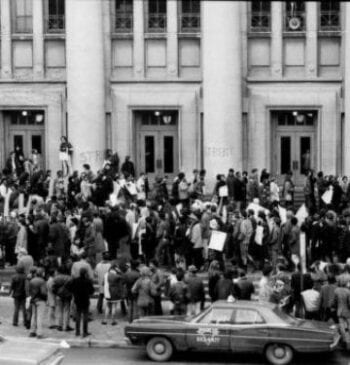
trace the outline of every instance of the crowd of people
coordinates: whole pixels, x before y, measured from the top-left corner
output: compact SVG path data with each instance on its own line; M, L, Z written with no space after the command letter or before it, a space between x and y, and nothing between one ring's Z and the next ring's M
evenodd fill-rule
M204 277L208 277L208 289L211 300L234 298L250 300L255 290L248 273L258 270L263 272L258 291L259 300L274 301L289 313L310 318L336 321L343 330L344 339L349 345L350 313L350 187L347 177L325 176L320 171L315 177L312 169L306 173L304 189L305 202L301 208L295 206L294 198L296 189L291 172L286 174L281 188L276 178L264 170L253 169L250 174L230 169L226 175L217 175L214 190L208 191L205 170L194 170L191 178L180 172L172 182L165 176L156 177L152 183L144 172L135 177L135 166L127 155L121 166L118 154L108 150L103 165L96 175L86 163L81 174L64 166L55 175L36 166L26 170L17 162L6 167L2 173L0 187L0 238L2 265L16 265L17 272L12 281L11 290L15 305L13 324L18 326L18 315L22 312L25 325L29 327L31 336L43 336L42 319L48 305L50 328L70 331L71 314L74 314L76 335L88 336L89 306L95 280L98 284L97 312L104 313L102 324L117 325L116 313L120 311L132 321L135 317L151 314L162 314L162 298L165 294L172 303L172 312L178 314L196 314L203 308L205 297ZM218 236L224 237L221 248L214 242ZM306 245L301 244L302 235Z

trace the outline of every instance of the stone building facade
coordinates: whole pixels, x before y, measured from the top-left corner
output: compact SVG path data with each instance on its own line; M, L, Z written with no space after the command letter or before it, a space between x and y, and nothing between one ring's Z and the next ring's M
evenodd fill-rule
M78 170L84 162L96 169L101 165L106 147L119 152L121 159L130 154L138 172L145 171L152 177L159 175L173 176L179 171L191 172L195 168L206 168L209 178L232 167L237 170L249 170L254 167L265 168L279 176L291 170L297 182L302 182L305 170L310 167L328 174L350 174L350 95L350 4L333 1L314 2L170 0L0 0L1 31L0 126L0 163L4 163L10 151L18 144L28 155L33 147L42 153L46 169L59 170L58 152L60 135L67 135L74 147L73 164Z

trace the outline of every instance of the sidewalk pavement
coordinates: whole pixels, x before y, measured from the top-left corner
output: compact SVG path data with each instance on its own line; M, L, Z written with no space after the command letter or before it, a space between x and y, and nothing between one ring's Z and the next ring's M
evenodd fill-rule
M49 329L48 318L48 311L46 310L44 321L44 337L41 341L58 344L64 347L82 347L105 348L130 348L134 347L124 335L124 328L128 323L126 317L121 316L120 308L117 309L118 313L117 318L118 324L112 327L110 319L107 325L101 325L103 315L97 313L96 308L97 301L92 298L90 308L93 320L89 322L89 326L88 330L91 335L85 338L75 336L75 330L67 332L53 329ZM29 331L23 326L21 317L20 315L18 328L12 325L13 305L13 299L9 297L0 297L0 336L10 339L13 338L20 339L24 341L28 340L33 341L33 338L29 338ZM163 300L162 305L164 314L169 314L170 308L170 302ZM70 327L74 328L75 322L71 319Z
M101 325L103 315L97 314L96 309L96 300L92 300L90 305L93 319L89 324L88 331L92 334L86 338L76 337L74 330L69 332L62 331L58 331L54 329L49 329L48 318L48 314L46 310L44 321L44 338L39 341L54 343L72 347L102 347L119 348L132 347L124 336L124 328L127 324L127 320L119 314L117 320L119 324L112 326L109 321L108 325ZM23 326L21 316L20 316L18 328L12 325L13 305L13 299L9 297L1 297L0 300L0 335L9 339L13 338L33 341L33 338L29 338L29 331ZM163 302L163 307L166 313L168 304ZM74 328L75 322L71 319L70 327Z

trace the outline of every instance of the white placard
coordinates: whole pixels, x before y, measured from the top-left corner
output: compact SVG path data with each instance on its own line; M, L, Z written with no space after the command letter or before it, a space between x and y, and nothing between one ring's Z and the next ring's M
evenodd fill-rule
M256 229L255 236L255 243L258 245L262 246L263 240L263 233L264 229L263 226L258 225Z
M4 217L8 217L10 214L10 197L12 193L12 191L9 187L5 197L4 208Z
M221 186L219 189L219 197L228 197L228 189L227 185L223 185L225 186Z
M135 239L136 234L139 224L140 223L133 223L132 228L132 239Z
M134 196L137 195L137 189L135 184L131 182L130 182L126 184L126 187L128 191L130 194L130 195Z
M118 199L117 200L117 195L113 193L111 194L110 194L109 198L111 205L112 206L113 206L117 205Z
M222 252L224 248L224 245L226 241L226 238L227 234L223 232L217 231L212 231L209 243L209 249L210 249Z
M182 215L181 212L182 208L183 210L183 205L184 204L180 203L176 205L176 210L178 215L180 216Z
M328 190L323 194L321 198L325 204L329 205L329 203L330 205L333 197L333 191L334 190L330 189Z
M295 215L298 220L298 226L301 226L304 222L305 220L308 216L309 215L306 207L305 204L302 204L302 205L297 212L296 215Z
M281 222L282 224L286 222L287 220L287 210L284 208L280 206L278 206L279 213L281 220Z

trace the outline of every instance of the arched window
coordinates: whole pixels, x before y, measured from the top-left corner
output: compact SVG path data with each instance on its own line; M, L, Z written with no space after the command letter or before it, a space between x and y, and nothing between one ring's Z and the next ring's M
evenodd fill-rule
M47 10L46 29L48 33L59 33L64 32L65 28L65 0L48 0L47 6Z

